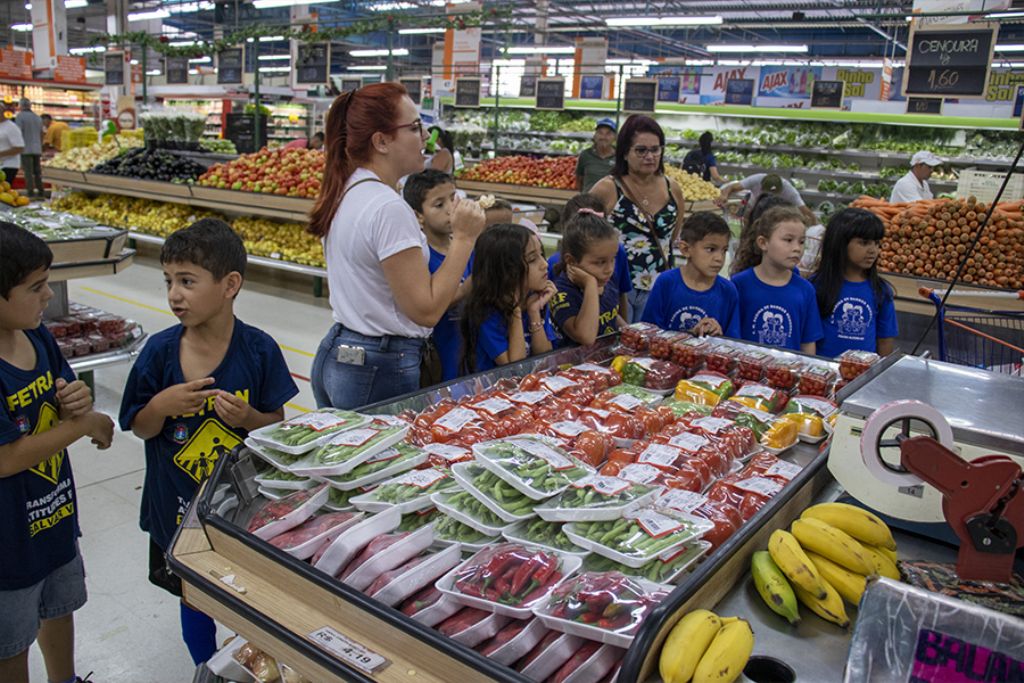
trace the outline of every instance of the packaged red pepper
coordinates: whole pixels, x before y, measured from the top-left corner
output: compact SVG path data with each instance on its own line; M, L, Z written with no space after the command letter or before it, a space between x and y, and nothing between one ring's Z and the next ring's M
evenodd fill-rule
M452 583L452 588L464 595L517 608L526 607L543 598L563 576L561 558L556 554L514 543L505 543L486 548L473 556L456 571Z

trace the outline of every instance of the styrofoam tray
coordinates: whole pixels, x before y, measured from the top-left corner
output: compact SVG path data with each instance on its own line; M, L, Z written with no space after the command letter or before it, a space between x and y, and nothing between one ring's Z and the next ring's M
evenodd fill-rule
M453 585L456 575L462 568L475 560L480 551L450 571L436 583L437 589L443 593L464 604L487 611L519 619L529 618L532 614L532 607L547 599L551 591L579 569L583 559L577 556L558 553L561 563L562 579L552 585L545 594L521 607L515 607L472 596L461 594Z
M422 563L399 575L390 583L376 593L369 596L382 603L391 606L397 605L442 576L461 561L461 548L457 542L440 550L432 555Z
M379 512L393 507L398 508L403 515L432 507L431 494L421 495L413 499L397 504L379 500L376 496L380 486L388 485L389 481L382 481L379 486L372 491L358 496L352 497L349 501L358 509L373 512ZM451 483L443 487L442 491L450 489L454 486L454 480L448 479ZM402 473L401 477L409 473ZM441 492L435 489L434 493Z
M487 617L462 632L450 636L451 639L464 645L471 648L492 637L509 621L509 617L496 613L492 613Z
M534 681L545 681L572 657L584 643L585 639L575 635L563 632L563 635L553 642L533 661L519 672L524 676ZM547 626L542 619L541 623Z
M318 482L310 478L299 480L283 480L269 479L258 475L253 479L258 485L267 488L294 491L310 488L317 484Z
M301 455L317 449L340 432L367 424L370 418L351 411L337 411L344 413L348 419L352 420L351 424L346 425L343 429L331 432L300 446L287 446L280 444L267 436L279 428L282 423L275 423L250 432L248 436L258 443L291 455ZM283 422L293 422L297 420L308 419L315 414L327 411L316 411Z
M503 508L492 498L473 485L471 480L472 476L468 471L475 467L483 471L490 471L475 462L463 462L452 465L451 470L453 477L463 489L469 492L486 507L497 516L506 522L513 523L533 518L536 514L517 515L510 513Z
M327 499L328 491L326 486L321 486L320 489L311 494L309 498L298 507L280 519L271 522L252 532L255 536L263 540L268 540L301 524L312 516L322 505ZM261 508L253 514L260 514ZM291 492L292 495L300 492ZM249 520L245 526L248 528Z
M474 444L473 449L477 463L490 471L525 495L535 500L542 501L559 494L571 485L569 481L562 487L549 491L537 489L523 481L495 460L495 456L487 453L485 449L489 446L491 442L479 444ZM595 469L573 457L559 447L551 444L550 440L526 434L520 434L500 441L506 441L526 443L537 442L537 448L548 448L565 457L572 461L574 465L590 474L595 473ZM540 455L530 454L538 460L544 460Z
M705 533L714 527L713 523L708 520L672 511L670 514L679 517L685 517L687 522L691 525L691 532L687 534L680 534L679 538L671 545L660 550L655 554L648 554L641 557L626 555L594 541L589 540L576 532L574 524L569 523L562 529L565 533L574 543L621 564L634 568L638 568L658 557L669 555L674 551L689 542L699 539Z
M357 454L339 463L331 464L318 464L316 460L319 451L333 444L336 439L344 438L354 432L358 428L348 429L333 434L304 460L292 466L289 471L296 475L325 477L330 476L340 476L348 473L374 456L404 439L409 429L409 425L402 428L396 428L395 432L383 438L378 442L365 448ZM358 429L367 429L369 425L362 425Z
M433 542L433 525L426 524L367 560L347 577L342 579L343 583L361 591L365 590L378 577L385 572L389 571L412 559L431 546Z
M278 451L262 444L254 439L249 435L244 442L245 446L260 458L277 469L284 471L288 471L291 466L303 459L304 454L296 455L290 455L286 453ZM282 455L286 456L287 460L280 457Z
M314 567L333 577L374 538L379 535L390 532L400 524L401 515L395 508L378 514L363 520L347 530L335 539Z
M621 660L625 653L621 648L606 644L601 647L587 660L579 667L565 678L562 683L592 683L600 680Z
M543 638L548 630L539 619L532 617L527 625L518 634L485 657L505 666L510 666L530 652Z
M375 484L416 467L426 462L428 456L427 452L420 450L418 454L413 456L406 460L401 456L395 459L395 463L381 470L350 481L340 481L335 478L317 476L313 477L323 481L332 487L340 490L347 491ZM383 450L374 455L380 456Z
M546 521L555 522L595 522L615 520L651 502L659 493L661 487L651 486L649 491L635 499L618 506L589 508L585 507L559 507L557 504L562 497L573 491L573 486L556 497L535 508L536 514Z
M433 627L442 622L449 617L461 610L465 606L446 595L442 595L435 603L414 614L410 618L429 627Z
M301 560L306 560L314 556L317 550L321 546L327 541L336 538L347 529L363 520L363 513L355 513L351 518L342 522L299 545L290 549L280 549Z
M269 488L265 486L259 486L257 490L260 495L272 501L277 501L295 492L292 490Z
M430 497L434 505L444 513L474 529L486 535L496 537L501 535L503 530L508 528L508 524L496 527L490 526L461 511L447 502L451 494L449 493L435 493Z
M520 535L528 523L529 525L529 520L527 520L509 527L502 532L504 537L511 542L519 543L523 545L538 547L550 551L583 558L590 554L589 550L582 548L578 548L574 550L566 550L529 540L525 535Z
M234 657L234 653L248 642L240 636L235 636L229 643L217 651L206 663L206 668L212 673L223 678L240 683L256 683L256 679L251 676Z

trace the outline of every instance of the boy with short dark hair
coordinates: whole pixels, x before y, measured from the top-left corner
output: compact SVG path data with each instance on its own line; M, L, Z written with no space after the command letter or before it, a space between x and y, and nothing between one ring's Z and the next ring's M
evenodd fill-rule
M415 212L427 240L430 254L428 264L429 272L433 273L441 267L447 254L452 232L450 219L456 196L456 188L452 177L441 171L430 169L409 176L403 189L403 198ZM424 378L424 384L433 384L432 379L446 382L459 377L463 341L459 328L460 310L459 304L468 293L473 260L471 256L463 276L463 282L458 291L453 304L435 327L432 336L440 362L440 378Z
M666 329L686 331L698 336L723 335L736 338L740 337L738 296L735 285L718 274L723 266L731 234L728 225L721 216L710 212L697 212L683 223L678 247L687 261L681 267L661 273L655 281L641 319Z
M515 223L514 210L512 204L507 200L500 197L496 197L490 207L485 210L485 227L489 227L493 225L502 224Z
M160 253L170 308L181 324L152 335L132 369L123 394L119 420L122 430L130 430L145 441L146 468L139 526L150 534L150 581L180 598L181 581L168 572L165 556L172 538L200 484L210 475L218 458L242 442L250 431L283 419L285 402L298 393L278 346L269 335L234 318L233 303L242 286L247 257L241 239L222 220L206 218L170 235ZM216 651L216 628L213 620L181 603L182 634L196 665L207 660Z
M86 602L84 570L77 542L80 535L76 491L67 446L87 435L101 450L109 447L114 432L112 419L94 411L90 389L75 376L52 336L41 323L44 310L53 293L47 283L52 254L46 243L28 231L8 222L0 222L0 457L0 614L0 682L28 683L28 649L38 637L50 682L68 683L82 680L75 675L73 613Z

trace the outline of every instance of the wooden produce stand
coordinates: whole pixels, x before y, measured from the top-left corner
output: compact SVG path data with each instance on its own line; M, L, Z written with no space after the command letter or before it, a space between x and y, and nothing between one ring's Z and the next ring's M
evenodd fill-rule
M194 503L168 554L171 567L183 579L185 599L313 681L528 681L516 671L500 665L334 579L244 531L255 494L253 455L244 445L218 460L213 474ZM826 466L828 448L799 443L782 456L804 469L779 493L691 573L682 577L673 592L645 619L625 656L618 679L619 683L645 682L656 671L660 646L677 620L690 609L715 606L746 575L752 553L764 548L772 531L786 526L809 505L831 479ZM566 365L610 360L617 337L605 337L592 347L559 350L363 409L370 413L396 414L406 410L419 411L443 399L479 393L502 379ZM840 400L889 367L884 360L842 390ZM752 345L726 340L739 347ZM229 505L233 493L238 505ZM769 349L774 354L796 355Z

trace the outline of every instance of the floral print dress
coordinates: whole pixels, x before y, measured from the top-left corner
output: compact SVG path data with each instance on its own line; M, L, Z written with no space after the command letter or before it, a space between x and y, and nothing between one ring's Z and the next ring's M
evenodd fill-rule
M615 181L617 196L617 200L609 217L610 222L620 231L627 258L633 288L650 292L657 275L673 266L671 237L678 218L679 208L672 193L668 178L665 178L669 199L667 204L657 213L645 221L644 212L626 196L617 180ZM652 227L661 245L661 250L651 240Z

